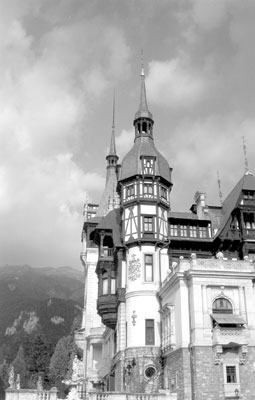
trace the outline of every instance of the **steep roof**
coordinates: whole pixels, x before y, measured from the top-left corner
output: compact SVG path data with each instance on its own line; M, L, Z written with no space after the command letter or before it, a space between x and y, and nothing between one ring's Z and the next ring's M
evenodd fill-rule
M99 230L112 231L113 238L113 242L115 247L119 247L122 246L121 237L121 219L120 208L116 208L108 213L104 218L103 217L95 230Z
M141 156L152 156L156 157L155 168L155 175L160 176L166 180L166 181L171 182L171 174L168 162L167 161L156 148L152 137L146 136L141 136L136 138L134 144L132 148L126 155L123 159L121 166L120 180L126 179L136 175L141 175L142 173Z
M221 233L225 226L232 212L237 206L239 202L240 197L243 190L250 190L255 191L255 177L248 170L242 177L227 197L224 201L222 207L222 212L223 216L219 229L217 233L217 236Z

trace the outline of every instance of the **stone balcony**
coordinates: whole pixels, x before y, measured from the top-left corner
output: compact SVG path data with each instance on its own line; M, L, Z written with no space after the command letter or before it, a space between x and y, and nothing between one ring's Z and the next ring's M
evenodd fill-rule
M228 327L215 327L213 330L213 335L212 339L213 343L213 346L217 345L221 345L222 346L227 345L231 343L235 343L239 346L247 345L249 341L249 331L247 328L241 327L234 327L236 328Z

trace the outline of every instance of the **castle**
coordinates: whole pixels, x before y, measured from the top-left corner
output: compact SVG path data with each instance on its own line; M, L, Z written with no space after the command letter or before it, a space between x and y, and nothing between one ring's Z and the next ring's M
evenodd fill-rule
M171 211L170 200L172 185L171 168L154 143L153 117L147 104L144 71L141 76L140 103L134 119L134 145L119 165L115 142L114 119L109 152L106 158L106 183L99 205L85 203L81 258L85 273L85 289L82 327L76 334L76 340L84 361L86 392L137 393L164 395L180 400L238 399L255 399L255 292L254 288L255 268L255 177L246 169L243 176L220 206L207 205L205 193L197 192L189 212Z

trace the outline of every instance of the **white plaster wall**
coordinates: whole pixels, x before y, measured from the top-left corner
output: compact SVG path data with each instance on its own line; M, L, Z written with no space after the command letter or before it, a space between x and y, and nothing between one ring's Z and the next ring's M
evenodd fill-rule
M160 345L160 323L159 304L154 291L149 294L143 293L133 293L132 296L129 296L126 301L126 311L127 333L127 347L145 346L145 319L154 319L155 335L155 345L158 346ZM131 317L136 314L136 319Z

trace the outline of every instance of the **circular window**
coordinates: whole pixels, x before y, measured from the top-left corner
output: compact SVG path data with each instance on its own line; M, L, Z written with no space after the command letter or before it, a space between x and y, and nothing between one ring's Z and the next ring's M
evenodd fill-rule
M153 366L151 365L146 367L144 372L145 376L147 379L151 379L151 378L155 377L155 376L157 372L156 368Z

